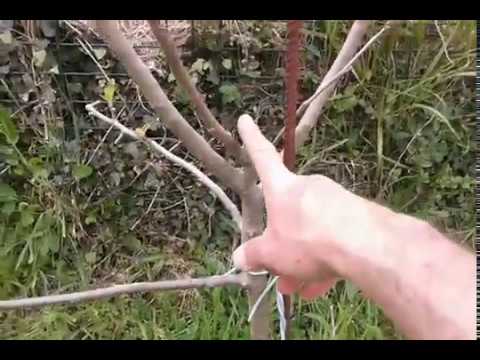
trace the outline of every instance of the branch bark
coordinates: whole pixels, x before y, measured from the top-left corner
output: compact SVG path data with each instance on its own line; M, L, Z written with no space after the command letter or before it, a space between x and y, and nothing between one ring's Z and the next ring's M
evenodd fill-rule
M243 287L248 287L248 275L245 273L205 277L201 278L172 280L168 280L152 282L145 282L117 285L109 287L58 295L53 295L37 297L0 301L0 310L9 310L31 308L60 304L67 304L69 305L83 302L102 299L109 298L125 294L164 291L205 288L221 287L233 285Z
M224 144L226 151L237 159L243 164L248 161L248 157L245 151L241 147L239 143L233 137L216 119L210 111L207 106L202 95L197 89L182 62L179 55L175 44L170 37L168 29L161 26L158 20L148 20L150 26L152 31L164 52L166 56L166 60L180 87L187 93L197 112L201 121L211 135Z
M388 21L384 27L368 40L368 41L351 59L343 68L343 69L336 74L332 76L328 82L323 81L312 96L303 102L297 110L296 116L298 118L302 116L309 105L325 90L342 76L352 70L353 65L360 56L385 32L395 25L399 23L399 21Z
M256 173L252 167L245 167L245 189L241 196L242 205L243 225L241 238L243 242L260 235L264 229L263 217L265 212L263 195L260 189L256 184L257 177ZM258 305L250 324L251 339L258 340L266 340L271 339L271 304L267 301L263 300ZM251 276L250 274L248 293L249 310L251 311L267 285L267 276Z
M295 141L297 151L305 142L308 138L311 129L315 126L319 116L321 113L325 104L328 100L335 87L338 82L339 76L333 81L332 80L348 63L353 57L356 51L361 44L371 21L363 20L357 20L354 23L336 59L322 81L319 88L326 87L313 100L306 110L299 122L296 129L296 137Z
M160 86L147 67L142 61L129 42L119 30L117 21L113 20L97 20L97 28L99 32L124 66L131 77L143 93L158 116L165 124L182 142L193 155L203 162L207 169L218 177L227 186L238 193L241 189L243 173L239 169L235 168L213 150L206 140L192 128L168 99Z
M85 106L88 113L105 122L115 127L125 134L150 146L157 152L176 164L182 167L191 173L202 183L214 193L230 213L238 228L241 232L242 226L242 218L239 211L235 205L220 187L194 165L173 154L156 142L130 129L119 122L104 115L95 109L96 102Z

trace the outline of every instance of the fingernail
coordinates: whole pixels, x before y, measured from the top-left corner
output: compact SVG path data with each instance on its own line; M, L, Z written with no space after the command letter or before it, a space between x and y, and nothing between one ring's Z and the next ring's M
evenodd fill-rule
M246 259L245 251L243 246L241 246L235 250L233 254L233 262L235 267L240 269L244 271L248 271Z
M238 127L241 128L248 124L248 123L253 122L253 119L248 114L244 114L240 116L238 120Z

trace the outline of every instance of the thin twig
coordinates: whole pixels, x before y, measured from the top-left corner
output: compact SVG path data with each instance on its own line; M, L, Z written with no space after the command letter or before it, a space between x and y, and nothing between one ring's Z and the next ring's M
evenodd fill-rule
M6 166L4 169L3 168L0 172L0 176L4 174L4 173L10 169L11 165Z
M142 282L127 284L116 285L109 287L66 294L55 295L9 300L0 301L0 310L9 310L31 308L59 304L67 304L69 305L89 301L103 299L126 294L189 289L221 287L232 285L243 287L248 287L248 277L246 273L217 276L219 275L200 278L188 279L168 280L152 282Z
M86 105L86 109L90 114L107 123L113 125L123 133L133 138L143 142L149 145L157 152L176 164L182 167L197 177L198 180L206 186L218 197L225 207L230 213L239 230L241 231L242 225L242 219L239 211L233 202L228 197L223 190L206 175L202 172L194 165L173 154L156 142L126 127L116 120L109 118L98 111L93 107L99 102Z
M83 41L79 38L77 38L77 40L80 45L88 56L90 57L102 74L106 80L106 81L110 83L111 81L111 79L105 71L101 65L96 58L96 57Z
M89 165L95 156L99 149L105 141L108 136L113 128L114 128L114 125L111 125L105 134L95 148L92 154L86 163L86 165Z
M141 221L150 211L153 206L154 203L157 198L160 191L160 186L157 186L156 192L155 193L151 201L146 210L137 220L131 227L130 229L132 232L135 228Z

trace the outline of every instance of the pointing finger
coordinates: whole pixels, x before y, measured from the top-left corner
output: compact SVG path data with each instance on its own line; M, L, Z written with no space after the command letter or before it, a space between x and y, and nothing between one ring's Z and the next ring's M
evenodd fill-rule
M272 143L265 138L258 127L249 115L243 115L239 117L238 128L239 132L262 183L267 187L271 187L275 185L280 185L282 181L288 178L291 174L283 163L280 155L275 148Z

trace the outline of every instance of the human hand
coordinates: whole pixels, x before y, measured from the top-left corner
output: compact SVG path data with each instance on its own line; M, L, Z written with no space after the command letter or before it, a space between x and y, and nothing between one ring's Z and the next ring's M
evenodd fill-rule
M267 211L267 226L263 234L245 243L234 252L233 258L235 266L245 271L252 271L265 269L280 276L278 286L281 293L288 294L298 292L303 298L312 298L326 293L342 275L341 264L343 251L352 238L363 239L368 226L368 214L369 202L344 189L341 185L326 177L318 175L310 176L298 176L289 171L282 162L280 155L273 146L263 135L248 115L241 115L238 124L239 132L260 178L264 193Z

